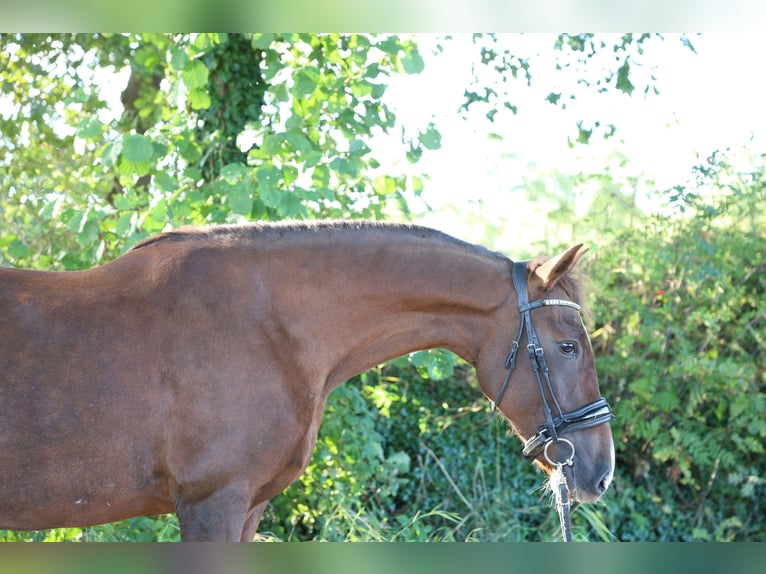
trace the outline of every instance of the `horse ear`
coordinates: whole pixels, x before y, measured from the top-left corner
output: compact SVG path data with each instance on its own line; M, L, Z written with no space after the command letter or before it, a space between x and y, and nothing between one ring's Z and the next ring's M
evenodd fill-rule
M572 269L583 255L588 251L588 248L584 248L582 243L573 246L561 253L550 258L531 270L532 274L531 280L538 282L539 286L542 291L547 291L564 275Z

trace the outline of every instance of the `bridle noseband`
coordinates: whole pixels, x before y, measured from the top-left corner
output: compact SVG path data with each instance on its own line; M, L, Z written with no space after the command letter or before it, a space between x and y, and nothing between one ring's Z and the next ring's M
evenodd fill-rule
M527 261L513 263L512 272L513 282L517 292L520 317L519 330L505 361L507 373L493 405L493 409L497 408L507 388L516 363L517 353L525 327L528 341L527 349L542 399L545 422L538 427L538 432L526 441L522 451L525 457L534 458L541 454L548 443L557 442L561 433L593 427L611 420L613 416L610 406L603 397L578 409L567 413L563 412L554 392L543 349L538 338L531 316L531 311L544 306L564 306L573 308L580 312L581 306L571 301L560 299L543 299L530 302L527 287Z

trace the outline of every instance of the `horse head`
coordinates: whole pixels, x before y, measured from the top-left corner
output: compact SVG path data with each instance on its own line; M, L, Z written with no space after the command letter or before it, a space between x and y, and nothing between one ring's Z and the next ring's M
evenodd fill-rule
M614 467L614 447L609 421L612 417L610 407L600 395L593 353L588 334L581 317L581 288L570 272L587 249L577 245L554 257L513 264L512 272L515 294L497 313L497 329L477 364L480 386L509 420L514 430L524 441L524 453L549 475L558 464L568 467L573 497L582 502L594 502L606 491L612 479Z

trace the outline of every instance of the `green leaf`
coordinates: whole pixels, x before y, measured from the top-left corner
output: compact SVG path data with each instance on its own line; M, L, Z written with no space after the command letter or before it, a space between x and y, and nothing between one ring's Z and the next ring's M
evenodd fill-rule
M305 169L309 169L313 167L323 159L324 157L321 151L316 149L314 149L302 154L303 165Z
M380 64L376 63L373 63L366 67L364 75L365 79L366 78L374 79L382 73L383 73Z
M552 92L548 94L548 95L545 99L552 104L555 105L559 102L560 99L562 94L556 92Z
M135 163L122 158L117 165L118 170L122 175L129 176L136 175L140 177L148 174L152 166L151 162L145 162Z
M280 190L273 184L263 182L258 187L259 195L265 206L275 208L280 204L281 194Z
M412 176L411 184L411 188L413 192L417 195L421 194L424 188L423 181L421 177L417 176Z
M64 195L59 195L54 199L46 203L44 208L40 212L41 217L46 220L51 220L57 218L61 210L64 199Z
M177 109L182 109L185 105L186 97L188 90L183 82L184 81L172 81L168 91L168 102L173 107Z
M208 81L209 71L206 65L201 60L198 59L187 62L182 71L182 79L185 85L191 90L205 86Z
M170 61L171 68L175 70L183 70L189 62L189 57L186 51L176 46L172 46L170 49L171 56Z
M256 169L256 178L259 182L275 185L281 180L281 171L273 165L266 164Z
M271 45L273 41L277 38L277 34L273 33L260 33L256 35L254 44L256 48L263 50L268 49Z
M386 84L372 84L371 94L370 94L373 99L378 99L382 98L386 90Z
M30 251L28 247L24 243L17 239L14 239L9 245L6 250L8 254L12 257L16 259L21 259L25 258L29 255Z
M167 203L163 200L159 200L155 206L150 209L144 221L144 228L148 231L153 232L161 230L164 226L167 220Z
M390 455L385 461L386 467L390 469L393 472L399 474L405 473L409 471L411 462L410 456L403 451L399 451Z
M188 96L189 102L193 110L201 110L208 109L212 104L210 96L206 90L201 88L194 88L189 91Z
M351 83L350 87L353 96L358 99L363 100L367 98L372 92L372 86L369 82L363 81L358 81Z
M375 178L372 184L373 188L378 194L385 195L391 194L396 192L397 188L396 180L391 177L386 175L382 175Z
M185 169L183 173L183 177L189 179L193 182L199 182L202 178L202 174L198 167L190 166Z
M406 153L406 157L409 162L413 164L418 162L421 159L423 151L421 146L416 146L418 147L411 146L409 150Z
M313 146L312 142L302 133L297 129L295 130L291 130L285 133L285 140L290 147L302 154L306 154L312 150Z
M308 73L302 72L299 75L293 91L296 97L301 98L305 98L313 94L317 87L316 81L310 77Z
M122 140L117 140L119 141L109 143L102 148L101 149L100 153L104 166L111 167L115 165L119 160L120 155L122 152Z
M70 230L77 234L77 242L82 247L88 247L98 235L99 228L98 221L98 214L87 208L85 211L72 213L72 217L69 221L68 226Z
M261 63L261 73L264 80L271 82L276 75L288 65L274 52L270 50L267 51L264 59Z
M115 195L114 200L114 207L121 211L125 210L132 211L139 209L145 198L140 196L132 190L125 189L124 193Z
M345 158L340 157L336 157L330 162L329 166L332 170L341 175L349 175L351 172L350 168L349 163Z
M219 44L221 40L219 33L201 33L196 36L193 44L199 51L203 51L214 45Z
M628 59L626 59L623 65L618 70L616 87L621 91L629 95L634 91L635 87L630 81L630 64Z
M277 133L275 134L271 134L265 137L262 144L261 149L263 152L269 155L272 155L281 153L281 147L287 136L283 133Z
M296 194L291 192L286 192L281 195L280 201L277 210L280 215L285 218L294 218L305 214L305 210Z
M240 181L229 187L228 196L228 205L233 213L247 216L251 213L253 206L253 201L249 187L245 183Z
M435 127L433 123L431 123L426 131L421 133L419 136L420 143L426 148L430 150L438 150L441 146L441 134Z
M402 47L398 38L394 36L390 36L376 46L384 52L394 56L400 52Z
M202 151L199 145L192 139L183 139L175 142L176 147L184 160L191 163L197 162L202 156ZM191 133L188 137L192 138Z
M312 173L312 184L316 187L328 187L330 180L330 172L329 168L325 165L316 165Z
M117 236L124 239L130 236L136 229L138 218L137 212L127 212L122 214L116 223L115 232Z
M240 163L232 163L224 166L221 170L221 177L232 185L241 180L242 177L246 175L246 167Z
M360 157L367 154L372 150L368 146L363 140L359 139L355 139L350 142L349 147L349 153L353 156Z
M150 69L157 67L160 63L159 55L156 50L149 46L145 46L138 49L135 53L134 58L136 63L145 68Z
M153 158L154 148L150 139L144 135L136 134L132 134L124 137L122 143L122 158L131 163L136 164L149 162Z
M284 83L280 83L272 86L271 91L274 97L277 102L287 102L289 99L289 93L287 87Z
M266 206L275 208L279 205L282 193L279 188L279 184L282 178L281 170L272 165L266 164L256 169L255 176L258 183L258 194L263 202Z
M81 121L78 125L76 132L77 137L84 139L97 139L103 134L103 125L96 117L92 116Z
M85 222L77 236L77 241L82 247L86 247L92 244L98 236L99 230L99 222L89 218Z
M422 57L416 48L413 48L405 53L404 57L402 59L402 64L404 69L407 74L419 74L424 70L425 64Z
M165 172L159 172L154 175L154 180L161 189L169 192L177 190L179 186L178 182L175 177L170 175Z
M281 170L281 178L283 183L285 187L289 187L293 183L296 181L300 173L297 167L288 164L283 166Z

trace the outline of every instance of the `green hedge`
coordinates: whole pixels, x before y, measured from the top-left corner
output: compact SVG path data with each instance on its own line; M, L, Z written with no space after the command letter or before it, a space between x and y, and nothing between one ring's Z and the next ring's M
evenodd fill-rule
M711 539L762 540L764 536L763 506L764 442L766 431L766 356L764 349L766 317L766 246L759 188L746 195L728 194L712 202L692 205L683 218L653 217L644 227L624 233L592 259L589 268L595 324L592 334L603 393L611 399L618 418L613 425L622 480L631 485L618 489L620 509L611 511L613 531L622 539Z

